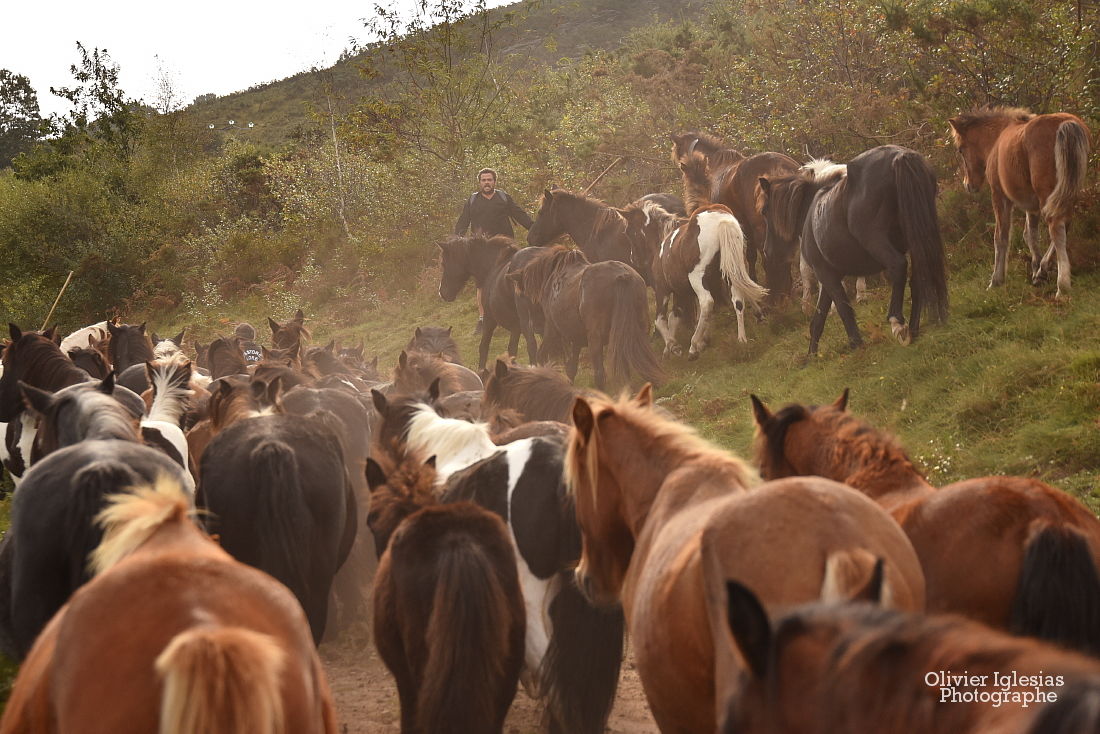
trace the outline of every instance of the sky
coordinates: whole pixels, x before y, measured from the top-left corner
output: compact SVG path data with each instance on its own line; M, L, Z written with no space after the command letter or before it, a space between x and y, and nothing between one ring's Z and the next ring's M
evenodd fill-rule
M120 85L128 96L152 103L158 98L158 81L163 75L170 80L175 94L187 105L198 95L209 93L223 95L287 77L316 66L330 66L353 41L368 42L362 19L373 16L376 1L320 0L308 2L225 0L192 0L188 3L126 0L72 0L5 0L2 14L4 31L0 46L0 68L28 77L37 94L43 115L68 112L68 103L49 93L50 87L73 86L70 66L78 62L77 40L88 49L106 49L120 70ZM388 7L413 7L417 0L380 0ZM505 5L512 0L490 0L489 6Z

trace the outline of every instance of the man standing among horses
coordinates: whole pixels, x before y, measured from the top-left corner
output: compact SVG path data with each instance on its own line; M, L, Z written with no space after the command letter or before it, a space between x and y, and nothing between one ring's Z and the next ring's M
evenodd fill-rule
M455 226L454 235L465 236L468 228L473 234L488 237L503 235L514 239L513 221L529 230L533 222L527 213L505 192L496 188L497 175L495 169L483 168L477 176L479 190L471 195L464 205L462 212ZM477 290L479 317L475 333L480 333L483 326L484 309L481 290Z

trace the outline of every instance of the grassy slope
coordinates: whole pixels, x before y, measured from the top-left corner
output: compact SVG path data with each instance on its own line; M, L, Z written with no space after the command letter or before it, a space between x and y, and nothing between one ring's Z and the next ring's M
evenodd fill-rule
M748 396L754 392L774 409L788 402L820 403L833 400L846 387L851 387L850 409L877 426L895 433L937 484L994 473L1038 476L1077 495L1098 511L1100 503L1100 272L1075 274L1073 300L1058 304L1051 297L1053 285L1036 290L1024 281L1022 262L1012 260L1008 286L987 291L987 253L970 251L949 259L952 314L947 325L927 324L921 338L907 349L893 341L885 324L886 287L873 288L870 302L857 307L857 317L869 345L855 353L844 353L846 339L835 313L827 323L820 357L807 361L807 319L793 310L765 324L748 323L750 343L737 344L732 313L718 313L714 342L698 361L666 360L672 379L658 391L659 401L710 439L742 455L750 455L753 427ZM363 314L360 324L333 333L338 338L357 341L361 336L383 364L393 364L415 325L452 325L467 365L476 364L477 342L471 331L476 315L471 286L454 304L442 303L435 292L433 272L426 272L416 293L404 294ZM507 336L498 331L490 356L505 351ZM592 373L584 364L579 380L587 385Z

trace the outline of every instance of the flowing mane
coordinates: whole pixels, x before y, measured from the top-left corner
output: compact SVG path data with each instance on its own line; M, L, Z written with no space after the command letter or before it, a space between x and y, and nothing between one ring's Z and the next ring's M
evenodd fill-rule
M962 128L1006 120L1017 122L1026 122L1034 118L1035 114L1026 108L1009 106L989 106L963 113L953 118L953 125Z
M543 286L562 270L575 265L586 265L590 263L582 251L561 245L556 245L548 248L537 256L519 273L517 279L520 285L520 289L535 304L541 303Z
M143 544L165 524L171 522L185 522L190 510L190 503L187 495L178 481L163 475L152 485L134 487L129 492L111 495L105 498L107 507L96 516L96 521L104 530L103 540L92 554L89 563L91 572L96 575L112 567Z

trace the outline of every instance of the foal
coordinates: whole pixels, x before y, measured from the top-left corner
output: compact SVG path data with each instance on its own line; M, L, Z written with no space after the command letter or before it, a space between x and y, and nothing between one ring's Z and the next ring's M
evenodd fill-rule
M402 734L445 732L480 734L503 731L504 720L514 697L524 656L525 610L508 530L498 516L468 501L442 505L434 496L434 467L413 454L403 454L395 465L385 455L367 460L367 476L371 489L371 511L367 518L381 558L374 584L374 637L381 658L396 679L401 707Z
M171 480L162 477L156 484L109 497L109 507L98 516L106 533L92 560L97 575L62 608L39 637L18 675L0 727L2 734L146 734L153 731L180 732L336 734L337 728L332 699L301 608L287 589L267 575L234 560L190 521L188 496Z
M716 678L738 673L717 668L716 647L725 637L725 618L714 614L710 600L720 598L726 578L740 578L759 590L770 611L820 598L847 599L873 575L877 559L884 559L886 597L899 609L920 610L924 603L924 580L913 548L892 519L860 493L828 480L809 477L770 483L750 490L754 475L744 462L701 441L689 428L663 416L654 409L648 385L635 397L613 401L600 397L577 397L566 468L584 545L575 579L590 598L607 604L621 600L635 651L636 665L652 711L661 732L713 732L716 707Z
M773 414L753 395L758 463L765 478L815 475L841 481L872 498L895 518L912 541L926 576L928 611L958 613L1000 629L1036 636L1096 655L1100 649L1100 521L1076 499L1037 480L1018 477L989 477L967 480L936 489L927 482L900 446L891 438L846 412L848 391L829 406L790 405Z

